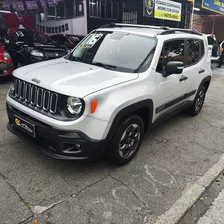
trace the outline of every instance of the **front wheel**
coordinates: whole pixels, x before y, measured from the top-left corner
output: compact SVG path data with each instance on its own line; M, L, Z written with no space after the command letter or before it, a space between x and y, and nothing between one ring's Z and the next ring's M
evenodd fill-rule
M131 161L136 154L138 150L140 147L142 139L144 132L144 124L141 118L137 115L132 115L123 122L120 126L116 134L108 151L107 156L107 160L111 163L117 165L124 165Z
M205 98L206 92L206 88L204 86L200 86L199 88L193 104L189 109L188 111L190 115L195 116L197 116L200 112L203 106Z

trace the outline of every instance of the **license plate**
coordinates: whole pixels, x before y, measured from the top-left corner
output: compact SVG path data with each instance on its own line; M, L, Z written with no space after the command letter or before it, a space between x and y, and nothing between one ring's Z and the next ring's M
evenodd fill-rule
M25 120L20 118L21 117L15 116L14 121L15 126L29 135L33 137L35 137L35 125L34 125L29 122Z

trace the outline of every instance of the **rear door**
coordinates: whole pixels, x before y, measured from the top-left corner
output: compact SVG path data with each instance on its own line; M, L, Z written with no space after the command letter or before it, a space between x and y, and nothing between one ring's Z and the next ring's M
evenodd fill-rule
M206 59L205 50L204 40L200 38L193 38L187 40L187 58L185 70L185 75L188 79L190 84L188 87L188 92L196 92L200 84L201 80L203 80L203 77L209 75L210 73L210 60L209 63ZM194 96L192 96L193 100Z

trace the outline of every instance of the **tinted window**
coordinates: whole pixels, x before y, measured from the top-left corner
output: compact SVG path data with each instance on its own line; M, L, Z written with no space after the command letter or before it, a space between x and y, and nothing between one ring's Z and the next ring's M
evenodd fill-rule
M65 43L66 41L67 43L67 40L64 36L60 35L62 36L58 36L58 42L60 45L64 45Z
M83 63L94 64L98 64L99 67L104 65L109 66L115 70L119 71L130 72L135 72L143 64L150 54L154 49L156 44L156 39L147 37L130 34L126 33L108 32L98 32L89 35L83 42L82 41L79 45L73 52L71 56L72 59Z
M207 37L208 41L208 45L212 45L217 42L216 41L216 40L213 36L209 36Z
M197 63L200 59L200 40L187 40L188 55L187 60L187 66L189 66Z
M200 43L201 41L201 57L205 54L204 41L201 40Z
M165 43L161 54L160 57L157 68L157 71L162 73L164 71L164 67L165 69L167 63L171 61L179 61L184 62L184 40L173 40L175 41L170 41Z

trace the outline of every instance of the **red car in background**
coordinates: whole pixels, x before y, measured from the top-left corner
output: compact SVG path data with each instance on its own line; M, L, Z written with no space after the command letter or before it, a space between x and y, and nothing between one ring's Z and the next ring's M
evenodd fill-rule
M57 35L53 35L52 34L51 39L57 42L58 44L63 46L63 45L68 47L68 48L72 49L85 37L83 36L68 34L55 34Z
M10 55L6 50L4 47L0 46L0 77L4 76L8 76L12 75L13 69L13 62Z

